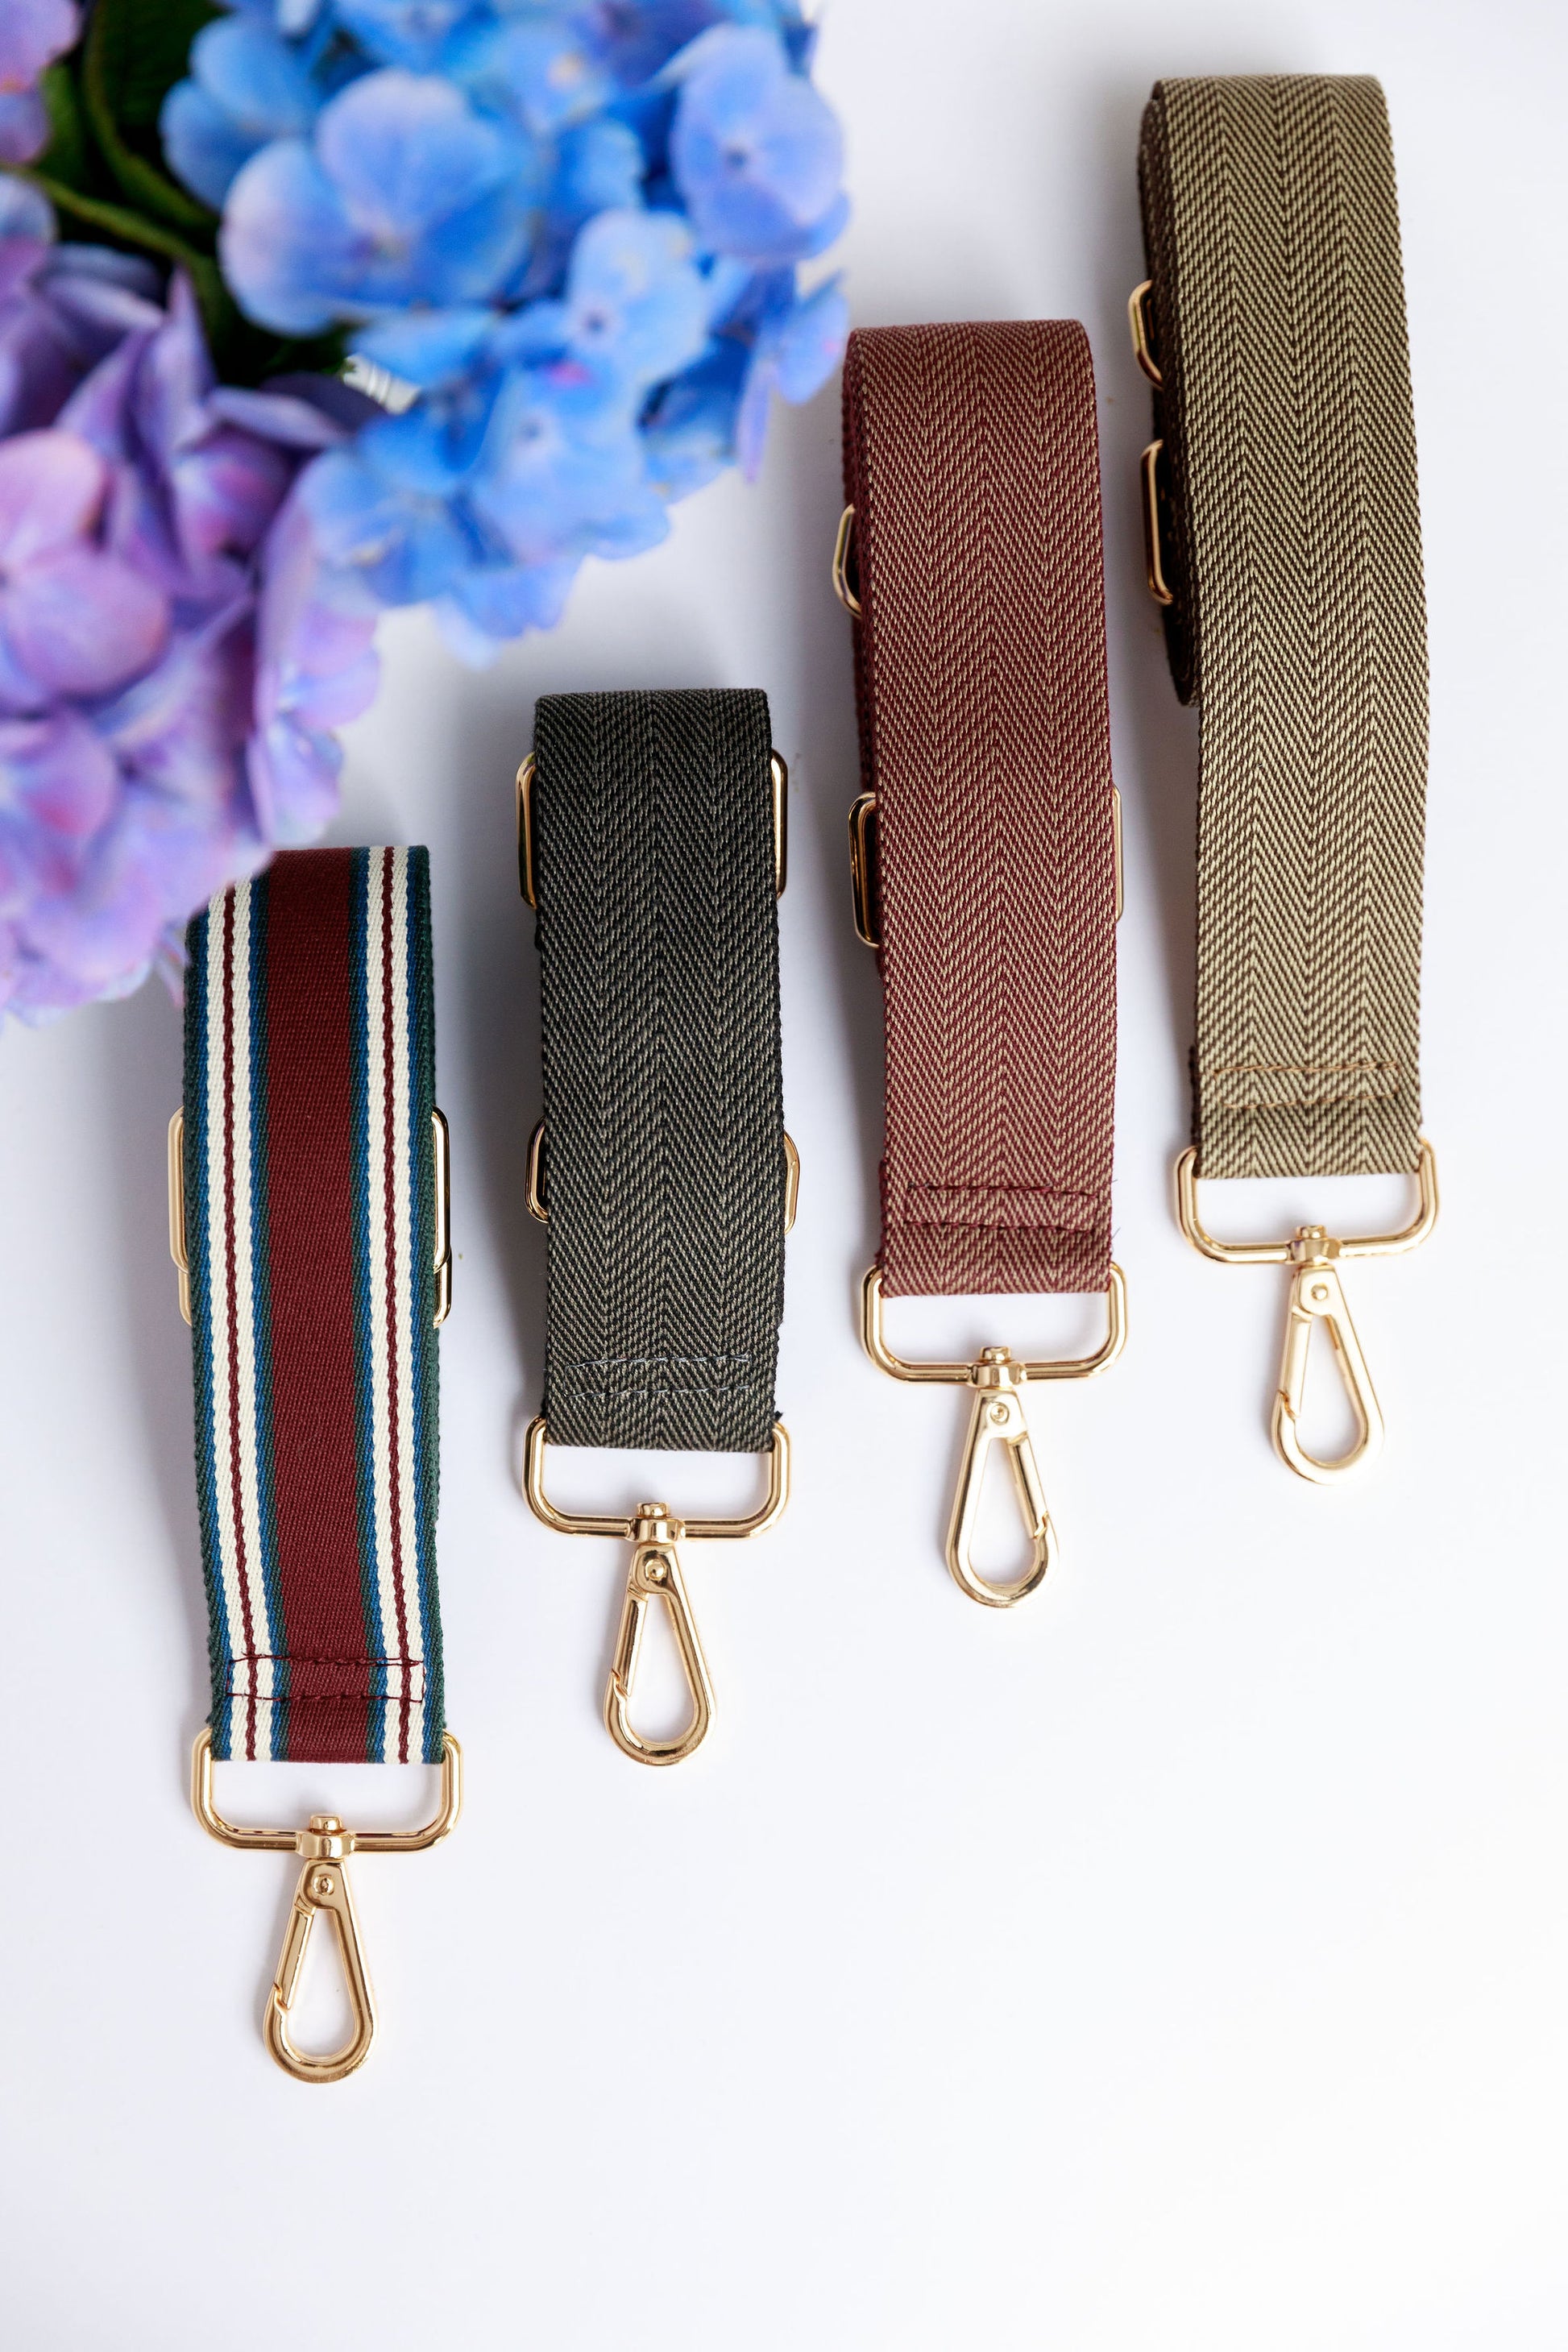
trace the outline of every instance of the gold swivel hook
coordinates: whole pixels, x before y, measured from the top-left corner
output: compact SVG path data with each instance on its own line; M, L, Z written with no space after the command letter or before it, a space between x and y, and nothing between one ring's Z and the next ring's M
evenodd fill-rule
M1340 1239L1319 1224L1302 1225L1289 1241L1243 1243L1221 1242L1205 1229L1197 1211L1197 1150L1191 1146L1179 1156L1175 1169L1177 1217L1185 1237L1200 1254L1217 1263L1235 1265L1286 1264L1292 1267L1280 1372L1271 1414L1271 1435L1279 1458L1301 1478L1321 1485L1335 1484L1371 1464L1380 1452L1385 1433L1383 1415L1344 1294L1339 1268L1344 1261L1407 1253L1426 1240L1436 1225L1440 1205L1436 1158L1431 1144L1422 1138L1416 1159L1417 1213L1408 1224L1393 1233ZM1313 1331L1324 1327L1357 1423L1357 1438L1342 1454L1326 1461L1310 1453L1300 1439L1299 1422Z
M639 1504L633 1524L634 1545L619 1628L603 1708L605 1726L617 1747L631 1759L655 1766L677 1763L693 1751L706 1736L712 1716L712 1694L706 1664L685 1586L677 1546L685 1529L661 1502ZM647 1739L630 1722L629 1709L647 1611L659 1602L667 1608L690 1696L691 1713L682 1731L666 1739Z
M534 1516L557 1533L622 1538L634 1545L604 1709L604 1718L614 1742L630 1759L651 1765L670 1765L692 1754L706 1736L713 1713L712 1691L676 1546L682 1541L754 1537L776 1524L787 1504L790 1488L790 1441L783 1421L774 1422L768 1460L768 1493L759 1507L744 1517L721 1519L677 1518L663 1503L641 1503L633 1516L566 1512L552 1502L543 1486L548 1428L542 1415L529 1424L524 1448L521 1486ZM692 1710L684 1730L668 1740L647 1739L630 1724L630 1702L648 1608L658 1601L667 1607L689 1692Z
M1004 1346L985 1349L969 1370L974 1399L946 1544L946 1562L958 1586L974 1601L994 1607L1008 1607L1033 1592L1045 1578L1055 1558L1056 1539L1024 1409L1022 1391L1027 1369ZM972 1555L988 1455L996 1445L1004 1448L1030 1549L1030 1565L1022 1579L999 1586L980 1575Z
M1302 1226L1291 1244L1295 1267L1289 1298L1279 1384L1273 1405L1270 1434L1284 1463L1303 1477L1317 1484L1331 1484L1375 1460L1384 1439L1384 1423L1334 1261L1339 1257L1342 1245L1321 1226ZM1357 1425L1357 1438L1344 1454L1330 1461L1310 1454L1300 1438L1299 1421L1312 1335L1319 1325L1326 1329Z
M866 1272L861 1289L861 1330L866 1350L879 1368L900 1381L967 1385L974 1391L970 1423L947 1538L945 1559L955 1581L969 1597L989 1607L1008 1608L1038 1588L1056 1557L1056 1540L1025 1411L1024 1390L1030 1383L1093 1378L1115 1362L1125 1345L1128 1324L1125 1277L1113 1262L1107 1276L1107 1338L1091 1357L1067 1360L1023 1360L1005 1347L988 1347L973 1362L910 1360L894 1353L884 1335L882 1268L875 1264ZM1021 1580L1003 1586L984 1578L973 1565L973 1546L984 1473L995 1446L1004 1447L1030 1549L1029 1565Z
M368 2054L376 2026L374 2000L364 1963L349 1876L344 1864L356 1842L335 1815L315 1814L299 1836L299 1851L305 1857L263 2022L264 2041L274 2060L298 2081L331 2084L355 2071ZM350 2037L338 2050L321 2054L301 2052L292 2040L289 2024L300 1977L315 1923L324 1916L333 1930L353 2021Z
M337 2082L356 2070L368 2055L376 2030L376 2015L346 1864L352 1854L424 1851L446 1837L459 1818L462 1800L462 1756L458 1743L449 1732L444 1735L440 1801L435 1817L415 1831L352 1832L335 1814L317 1813L299 1831L245 1826L231 1823L216 1810L211 1728L201 1730L192 1755L192 1803L199 1823L218 1843L239 1850L296 1853L302 1866L263 2021L263 2039L271 2056L294 2079L313 2084ZM289 2021L309 1944L317 1922L323 1917L331 1927L353 2018L350 2037L335 2051L313 2054L300 2050L292 2040Z

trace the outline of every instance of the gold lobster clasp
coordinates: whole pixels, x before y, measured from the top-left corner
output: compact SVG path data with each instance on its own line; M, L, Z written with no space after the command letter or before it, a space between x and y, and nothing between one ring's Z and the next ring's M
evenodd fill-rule
M1401 1254L1417 1247L1434 1229L1440 1205L1434 1149L1422 1138L1415 1171L1419 1193L1418 1213L1409 1224L1391 1234L1341 1239L1319 1224L1301 1225L1289 1241L1243 1244L1220 1242L1205 1231L1198 1215L1196 1150L1190 1146L1175 1162L1177 1217L1185 1237L1200 1254L1218 1263L1236 1265L1287 1264L1292 1267L1279 1378L1271 1412L1271 1437L1280 1457L1299 1476L1321 1486L1337 1483L1375 1461L1384 1438L1384 1421L1344 1293L1338 1266L1347 1260ZM1330 1460L1316 1456L1303 1444L1299 1425L1313 1331L1320 1326L1326 1331L1356 1423L1357 1436L1344 1453Z
M652 1765L671 1765L691 1753L706 1736L712 1715L712 1694L705 1660L685 1587L677 1546L685 1529L661 1502L640 1503L633 1522L634 1548L604 1708L605 1726L617 1747L631 1759ZM630 1723L629 1708L647 1611L660 1602L667 1609L690 1696L691 1713L684 1728L668 1738L647 1738Z
M987 1348L968 1370L974 1397L946 1543L946 1561L956 1582L972 1599L989 1606L1010 1606L1037 1589L1055 1559L1056 1540L1020 1393L1027 1376L1026 1367L1005 1347ZM988 1454L995 1446L1004 1446L1030 1550L1030 1563L1023 1578L1002 1587L979 1575L972 1557Z
M790 1441L783 1420L773 1423L766 1497L757 1509L744 1517L723 1519L679 1518L662 1503L644 1502L629 1517L563 1511L548 1497L543 1483L548 1429L542 1415L529 1425L524 1446L522 1486L525 1497L539 1520L557 1533L621 1538L634 1545L603 1712L606 1728L618 1748L632 1760L654 1766L673 1764L690 1755L703 1740L711 1723L714 1696L676 1547L683 1541L750 1538L774 1526L787 1506L790 1488ZM648 1609L660 1601L666 1607L690 1697L690 1712L685 1727L668 1738L647 1738L630 1723L631 1700Z
M1089 1358L1025 1361L1005 1347L988 1347L973 1361L913 1361L896 1355L884 1339L882 1268L873 1264L864 1278L861 1290L862 1336L867 1351L878 1367L901 1381L965 1384L974 1391L971 1419L947 1535L945 1556L951 1574L966 1595L985 1606L1009 1608L1038 1588L1055 1559L1056 1538L1026 1416L1023 1391L1029 1382L1089 1379L1109 1368L1121 1353L1127 1336L1126 1284L1121 1269L1112 1263L1108 1281L1108 1333L1101 1347ZM1021 1579L1003 1586L983 1577L974 1565L973 1551L984 1479L992 1451L1004 1446L1030 1551L1028 1564Z
M375 2010L346 1864L354 1853L403 1853L425 1850L446 1836L458 1819L462 1803L461 1749L450 1732L444 1736L441 1795L434 1819L415 1831L353 1832L335 1814L317 1813L300 1830L256 1828L231 1823L216 1810L213 1788L214 1766L211 1727L204 1727L195 1742L192 1759L192 1805L200 1824L216 1842L239 1850L296 1853L303 1863L263 2021L263 2041L277 2063L296 2080L310 2084L335 2083L356 2070L368 2055L376 2029ZM316 1922L324 1918L332 1929L353 2022L348 2039L333 2052L304 2053L293 2041L289 2024L301 1970Z
M297 2080L313 2083L336 2082L356 2069L368 2054L376 2026L374 1999L364 1965L350 1878L344 1865L356 1842L334 1814L313 1814L298 1837L297 1849L304 1860L263 2021L264 2041L274 2060ZM301 2052L291 2039L289 2021L300 1972L314 1927L324 1916L334 1933L353 2021L350 2039L334 2052L317 2054Z
M1280 1377L1271 1415L1271 1433L1278 1453L1297 1474L1315 1483L1330 1483L1374 1460L1385 1437L1384 1420L1335 1264L1342 1246L1320 1225L1300 1227L1290 1245L1295 1265L1288 1305ZM1300 1437L1299 1420L1312 1334L1319 1324L1326 1329L1357 1425L1358 1436L1345 1454L1330 1462L1311 1454Z

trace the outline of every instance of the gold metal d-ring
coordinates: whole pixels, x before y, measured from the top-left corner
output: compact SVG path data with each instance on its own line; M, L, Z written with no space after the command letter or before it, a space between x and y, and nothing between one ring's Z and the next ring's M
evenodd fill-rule
M353 1832L334 1814L314 1813L302 1830L240 1826L227 1822L214 1801L212 1730L204 1727L194 1744L192 1760L192 1804L201 1827L218 1843L240 1850L295 1853L303 1864L262 2023L265 2044L278 2064L297 2080L311 2084L335 2083L358 2069L368 2054L376 2031L375 2011L346 1864L353 1853L406 1853L426 1850L449 1833L461 1813L462 1760L460 1745L449 1732L443 1737L441 1801L432 1821L411 1832ZM349 2039L333 2052L302 2053L292 2040L289 2022L302 1965L316 1922L324 1917L332 1927L353 2021Z
M860 941L874 950L880 948L874 860L875 853L872 833L878 808L878 793L872 789L860 793L851 805L848 819L850 873L855 928Z
M1134 288L1129 299L1128 312L1133 352L1137 363L1148 381L1157 390L1164 388L1163 373L1152 353L1151 331L1152 279L1145 279Z
M855 507L847 504L842 512L837 532L831 569L832 583L835 594L853 617L859 618L862 613L862 603L848 583L848 564L852 544L855 518Z
M1163 439L1155 439L1145 447L1140 459L1147 582L1149 593L1159 606L1168 607L1175 602L1164 572L1159 515L1158 467L1164 445Z

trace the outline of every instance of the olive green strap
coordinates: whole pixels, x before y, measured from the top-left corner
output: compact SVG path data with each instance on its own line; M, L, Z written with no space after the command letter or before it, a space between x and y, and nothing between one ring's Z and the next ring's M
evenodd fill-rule
M1199 1173L1211 1178L1415 1170L1419 1145L1418 1000L1427 728L1426 625L1415 445L1393 155L1384 97L1375 79L1308 76L1189 79L1158 83L1144 117L1140 164L1159 388L1156 404L1169 646L1178 693L1202 708L1194 1129Z

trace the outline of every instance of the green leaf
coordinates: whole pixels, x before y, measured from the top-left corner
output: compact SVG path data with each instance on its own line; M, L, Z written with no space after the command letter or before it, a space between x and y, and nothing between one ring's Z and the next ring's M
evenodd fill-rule
M204 26L224 13L208 0L96 0L89 38L99 52L115 121L138 146L149 133L155 139L162 103L169 89L184 77L192 41Z
M217 217L164 172L157 139L158 119L166 91L184 75L190 46L196 32L218 12L205 0L97 0L83 53L83 95L91 129L104 159L124 194L142 209L195 234L210 249Z
M56 62L44 70L39 85L50 124L50 141L39 161L39 167L60 184L85 191L90 186L90 162L78 89L67 66Z
M201 308L209 339L226 330L234 306L214 258L194 248L172 230L121 205L72 188L38 168L28 168L18 173L39 188L66 219L94 228L119 246L155 254L187 272Z

